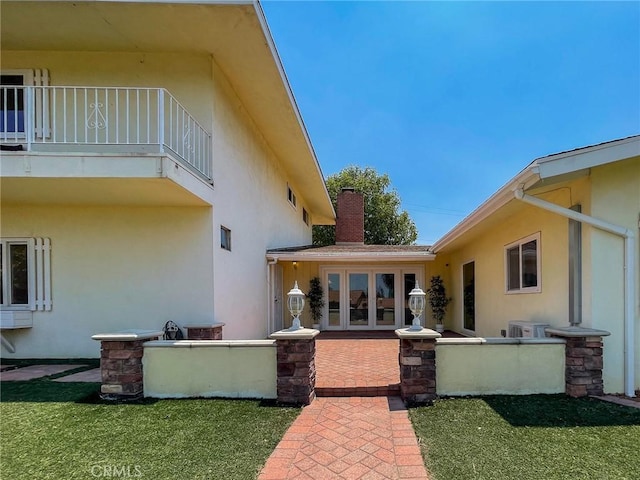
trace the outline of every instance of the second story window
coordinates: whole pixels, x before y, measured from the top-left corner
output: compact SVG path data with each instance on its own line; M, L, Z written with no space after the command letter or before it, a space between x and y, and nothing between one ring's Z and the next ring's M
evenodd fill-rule
M223 226L222 225L220 230L221 236L221 248L226 250L231 251L231 230Z
M295 193L294 193L289 185L287 185L287 194L289 203L294 207L297 207L297 199Z

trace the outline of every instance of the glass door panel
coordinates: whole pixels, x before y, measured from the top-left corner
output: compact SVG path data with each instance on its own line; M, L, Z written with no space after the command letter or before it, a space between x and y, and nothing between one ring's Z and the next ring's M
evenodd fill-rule
M404 325L408 326L412 325L413 319L409 306L409 294L416 285L416 273L404 273L404 299L403 303L404 309Z
M375 278L376 304L376 326L391 326L395 325L395 275L391 273L376 273Z
M354 327L367 327L369 324L369 275L366 273L349 273L349 326Z
M339 273L329 273L328 276L328 327L341 327L341 314L340 310L341 304L340 275Z
M468 330L475 331L475 262L470 262L463 265L463 327Z

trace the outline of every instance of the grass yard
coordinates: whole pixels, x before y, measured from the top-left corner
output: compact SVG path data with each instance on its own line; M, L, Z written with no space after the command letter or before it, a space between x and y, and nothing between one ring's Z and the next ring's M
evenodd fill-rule
M640 479L640 410L589 399L571 399L562 395L539 395L535 396L497 396L438 400L432 407L410 409L410 417L420 441L427 467L436 480L461 480L465 479L490 480L568 479L629 480Z
M80 383L61 384L44 379L25 382L2 382L0 407L1 477L8 479L79 479L102 478L197 479L253 479L300 410L264 404L258 401L205 399L148 401L135 404L105 404L96 397L100 384Z

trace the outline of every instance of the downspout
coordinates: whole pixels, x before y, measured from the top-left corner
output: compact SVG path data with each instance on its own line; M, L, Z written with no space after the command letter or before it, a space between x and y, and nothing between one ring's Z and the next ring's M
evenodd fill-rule
M591 225L599 229L624 238L624 265L625 273L624 310L624 330L625 334L624 345L624 357L625 373L624 377L625 395L629 397L635 397L634 384L635 379L634 364L634 323L635 277L634 273L635 257L635 233L625 227L613 224L575 211L524 193L523 188L519 188L513 192L516 199L537 207L583 223Z

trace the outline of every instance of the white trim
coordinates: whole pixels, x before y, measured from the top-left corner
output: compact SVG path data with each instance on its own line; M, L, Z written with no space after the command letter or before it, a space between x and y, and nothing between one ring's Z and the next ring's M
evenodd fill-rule
M594 167L629 158L640 156L640 136L636 136L589 147L582 148L578 150L561 153L547 157L541 158L536 160L539 166L541 178L546 178L565 174Z
M505 294L511 295L516 294L539 293L541 292L542 275L541 274L541 232L537 232L524 238L522 238L504 246L504 268L505 290ZM530 287L522 287L522 267L523 263L522 252L522 245L530 242L536 240L536 286ZM510 275L509 268L509 259L508 252L516 246L519 247L519 289L509 289L509 279Z
M409 265L378 265L370 266L348 265L325 265L320 267L319 271L321 280L323 285L325 305L321 321L321 328L327 330L392 330L405 327L404 320L404 274L414 274L418 283L424 286L424 266L413 264ZM350 301L348 290L348 274L366 273L368 277L368 287L369 291L368 300L368 325L357 326L351 325L349 321L349 310L348 306ZM375 275L385 273L394 274L394 299L395 321L393 325L376 325L377 316L375 301L371 301L375 296ZM336 326L329 326L329 318L328 277L331 273L340 275L340 324Z

